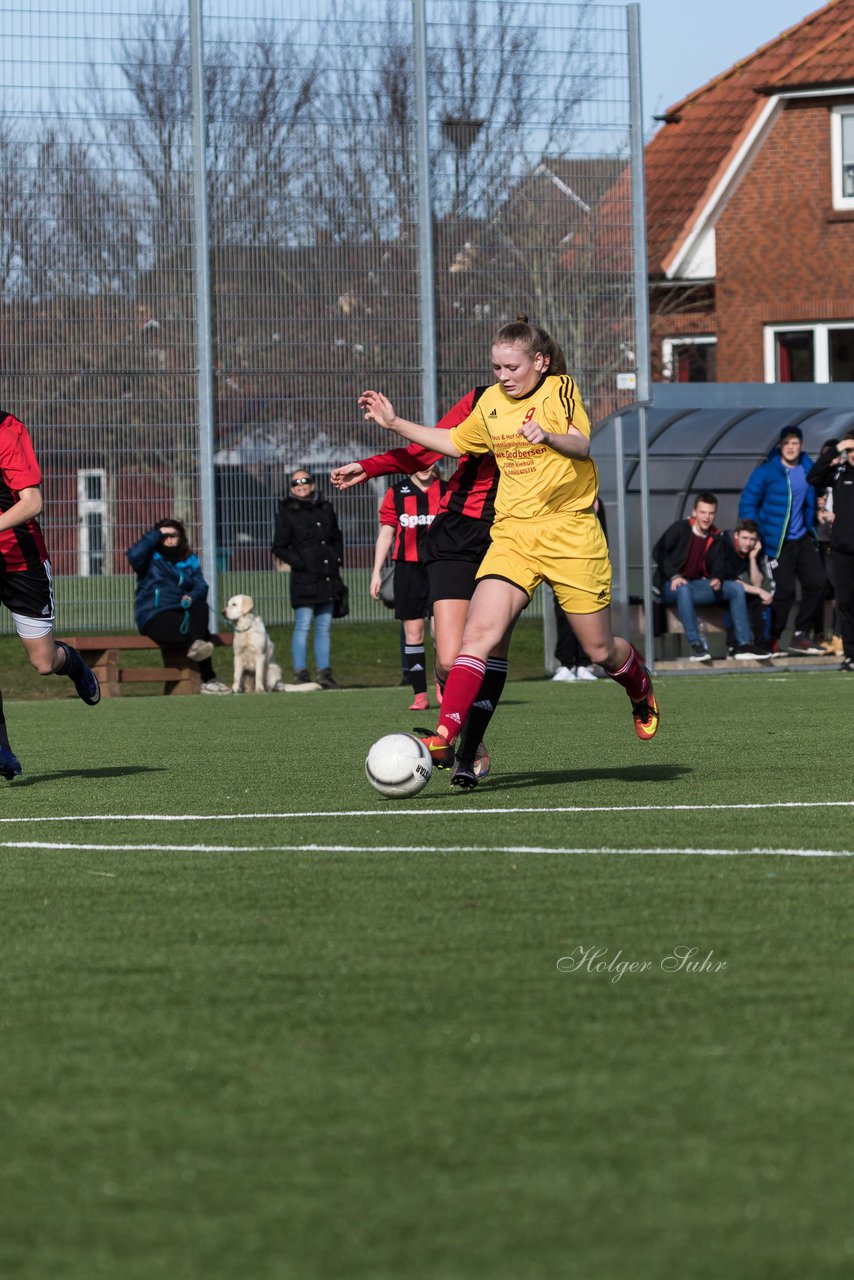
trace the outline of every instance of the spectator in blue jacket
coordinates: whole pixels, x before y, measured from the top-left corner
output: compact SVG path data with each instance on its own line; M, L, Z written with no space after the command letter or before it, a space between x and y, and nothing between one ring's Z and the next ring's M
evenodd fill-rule
M135 614L138 629L161 647L186 648L188 658L198 664L202 680L202 692L208 694L226 694L231 692L230 687L217 679L211 660L214 647L208 627L208 585L202 574L199 560L189 547L185 527L179 520L169 518L159 522L126 551L127 559L136 573Z
M801 584L801 595L788 652L793 656L825 654L823 648L812 641L808 634L809 624L824 597L826 578L814 536L815 490L807 480L813 462L803 451L803 434L799 427L787 427L781 431L778 444L772 449L767 460L752 472L742 492L738 518L755 520L759 527L769 574L774 583L771 625L772 648L777 652L796 593L796 583Z

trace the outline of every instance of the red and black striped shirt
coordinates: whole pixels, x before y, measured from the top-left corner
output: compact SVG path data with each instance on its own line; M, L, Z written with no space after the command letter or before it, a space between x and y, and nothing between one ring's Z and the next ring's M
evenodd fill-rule
M395 529L395 539L392 550L392 560L412 563L424 561L428 528L440 509L445 487L444 481L436 480L425 490L409 480L403 480L389 488L380 506L380 524Z
M41 485L42 475L26 427L12 415L0 410L0 512L5 513L18 502L21 490ZM38 568L49 559L44 540L38 521L33 518L18 526L0 531L0 572L9 574Z
M492 524L495 513L495 497L498 485L499 473L493 455L489 453L475 456L465 455L459 460L456 470L448 482L440 510L447 510ZM398 473L412 474L442 460L444 456L413 444L359 461L367 478ZM447 430L462 423L469 415L486 387L476 387L467 393L436 425Z

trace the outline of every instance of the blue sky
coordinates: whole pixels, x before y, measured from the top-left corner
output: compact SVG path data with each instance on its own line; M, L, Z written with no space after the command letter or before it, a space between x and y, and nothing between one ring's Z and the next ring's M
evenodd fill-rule
M639 0L645 130L653 128L651 118L786 29L822 7L820 0L711 0L710 4L696 0Z

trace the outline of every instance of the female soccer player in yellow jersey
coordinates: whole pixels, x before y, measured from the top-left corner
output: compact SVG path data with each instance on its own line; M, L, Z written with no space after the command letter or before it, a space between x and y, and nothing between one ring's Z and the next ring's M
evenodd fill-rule
M649 674L632 643L612 634L610 616L611 567L607 547L592 506L598 493L598 471L590 456L590 422L574 381L568 374L549 375L543 330L520 320L499 328L492 345L492 365L496 383L485 391L468 417L449 432L400 420L389 400L376 390L364 391L358 400L366 418L414 443L451 457L491 452L500 472L491 545L478 569L477 584L468 612L461 651L447 679L437 731L424 739L438 768L454 764L453 744L479 691L489 653L513 627L542 580L552 587L584 651L612 678L626 688L636 731L641 740L650 740L658 729L659 713ZM476 785L474 773L456 768L453 781L466 789Z

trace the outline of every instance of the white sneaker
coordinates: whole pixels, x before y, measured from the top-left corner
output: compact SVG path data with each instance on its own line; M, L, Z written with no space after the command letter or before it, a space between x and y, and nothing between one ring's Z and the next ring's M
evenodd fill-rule
M579 681L595 681L597 677L594 672L589 666L580 665L575 668L576 673L575 678Z
M574 668L568 668L564 666L559 666L556 672L551 679L554 682L574 682L577 678Z
M201 694L217 695L232 694L231 687L216 678L203 683L200 690Z
M192 661L201 662L211 657L215 646L209 641L205 641L201 639L196 639L189 647L187 651L187 657Z

